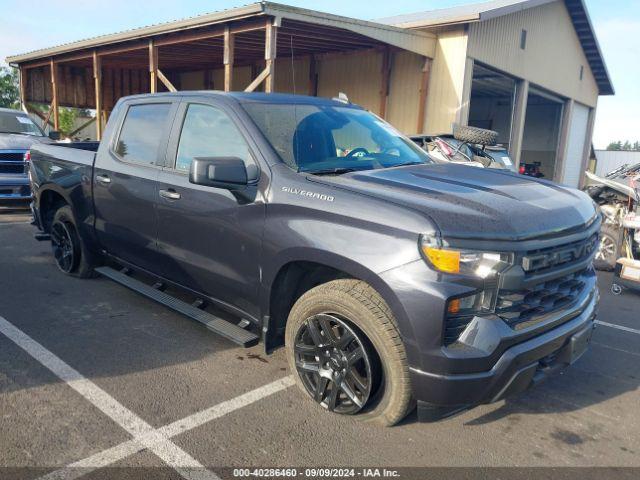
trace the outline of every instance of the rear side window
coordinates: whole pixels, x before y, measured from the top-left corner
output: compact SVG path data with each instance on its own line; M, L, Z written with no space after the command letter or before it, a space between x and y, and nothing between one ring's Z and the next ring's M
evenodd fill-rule
M236 157L242 159L247 166L255 163L250 153L248 145L238 129L226 113L215 107L199 104L192 104L188 106L181 133L175 167L177 171L188 172L194 158L223 157Z
M129 107L116 145L115 152L123 161L148 165L156 164L162 137L165 133L165 126L169 116L171 104L155 104L133 105Z

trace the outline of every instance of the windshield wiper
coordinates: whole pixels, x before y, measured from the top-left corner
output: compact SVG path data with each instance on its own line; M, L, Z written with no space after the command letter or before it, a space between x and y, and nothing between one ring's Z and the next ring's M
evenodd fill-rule
M309 173L315 175L339 175L356 171L359 169L342 167L342 168L327 169L321 170L317 170L301 171L301 173Z
M409 166L414 165L424 165L428 164L426 162L418 161L411 161L413 162L409 162L397 164L393 165L392 168L399 167Z

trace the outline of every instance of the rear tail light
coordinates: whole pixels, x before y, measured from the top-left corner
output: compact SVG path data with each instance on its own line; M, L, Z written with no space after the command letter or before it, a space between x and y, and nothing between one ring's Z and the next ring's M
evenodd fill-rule
M526 173L526 170L525 166L520 166L519 169L519 173L523 175Z

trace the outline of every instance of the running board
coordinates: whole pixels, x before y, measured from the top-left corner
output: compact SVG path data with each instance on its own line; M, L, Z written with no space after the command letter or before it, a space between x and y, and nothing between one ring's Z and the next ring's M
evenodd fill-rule
M201 323L214 333L218 334L239 345L245 347L249 347L258 343L259 339L257 335L225 320L215 316L196 307L180 300L152 286L150 286L123 273L108 267L95 268L96 272L106 277L163 305L187 316Z

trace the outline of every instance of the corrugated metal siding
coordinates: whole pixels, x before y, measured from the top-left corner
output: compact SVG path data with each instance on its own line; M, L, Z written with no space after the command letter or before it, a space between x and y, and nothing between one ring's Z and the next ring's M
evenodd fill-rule
M408 52L398 52L393 55L386 120L401 131L408 134L417 133L419 105L420 87L422 76L422 70L425 60L422 56Z
M432 64L427 103L425 129L425 133L444 133L451 132L453 123L455 123L463 99L466 62L467 58L467 35L463 26L439 31L435 57Z
M288 93L302 95L309 95L309 77L310 59L306 57L295 59L292 64L291 58L282 58L276 61L275 91L281 93Z
M469 30L469 46L468 55L474 59L531 82L566 97L592 107L597 104L598 88L564 2L560 1L470 25ZM521 50L520 45L521 33L523 29L527 30L526 50ZM583 80L580 80L580 69L584 66Z
M337 96L339 92L344 92L352 102L374 112L379 113L381 83L382 53L377 51L367 51L350 54L334 54L319 57L317 62L318 74L318 95L323 97L332 98Z
M596 168L596 175L603 176L621 166L626 165L634 165L640 163L640 152L622 151L614 151L596 150L595 153L597 161Z

